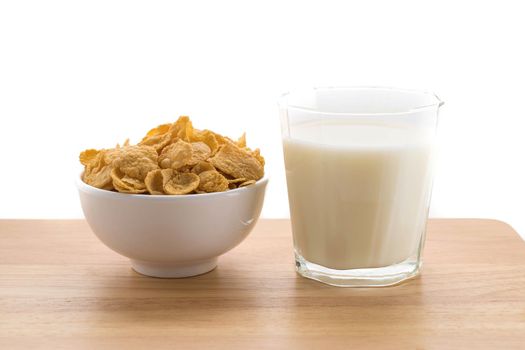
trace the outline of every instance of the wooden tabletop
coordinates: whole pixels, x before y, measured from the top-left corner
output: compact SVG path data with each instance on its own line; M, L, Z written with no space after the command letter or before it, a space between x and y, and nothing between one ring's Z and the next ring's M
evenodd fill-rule
M335 288L301 277L295 274L289 220L261 220L245 242L219 259L219 267L208 274L186 279L160 279L145 277L132 271L128 260L111 251L96 239L84 221L28 221L0 220L0 349L64 349L203 348L253 349L372 348L492 348L505 349L525 347L525 244L508 224L492 220L430 220L422 273L420 277L397 286L382 288Z

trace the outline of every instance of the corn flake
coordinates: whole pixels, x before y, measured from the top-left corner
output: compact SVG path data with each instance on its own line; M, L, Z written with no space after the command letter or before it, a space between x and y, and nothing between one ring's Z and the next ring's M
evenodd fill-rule
M260 164L264 167L265 165L265 161L264 157L260 154L260 150L258 148L253 151L249 151L250 154L258 160Z
M228 180L222 175L218 172L214 170L208 170L210 171L205 171L199 174L200 182L198 189L202 191L209 192L220 192L228 190Z
M191 161L187 164L192 165L194 165L201 161L204 161L208 159L211 155L211 149L206 143L198 141L200 142L192 142L191 145L193 151Z
M193 132L193 127L189 117L185 116L181 116L174 124L173 126L174 130L174 134L177 138L187 142L190 142Z
M126 175L116 168L111 171L110 175L112 179L114 188L118 191L123 193L127 193L138 194L147 192L145 184L140 180L132 178Z
M111 175L112 167L110 162L108 162L105 156L105 150L100 150L102 151L97 151L97 154L87 162L82 178L84 182L94 187L102 189L111 190L114 188L112 182Z
M96 158L96 157L100 152L99 150L93 149L89 149L80 153L79 159L82 165L86 166L87 165Z
M174 124L163 124L149 131L139 144L139 145L150 146L154 147L159 154L162 150L162 149L172 142L173 127L171 126Z
M239 188L248 186L253 184L257 181L253 180L250 180L246 181L238 185Z
M245 148L246 146L246 133L242 133L244 134L236 141L236 145L241 148Z
M216 170L209 162L205 161L199 161L191 170L191 172L197 174L197 175L205 171L214 170Z
M211 155L213 155L217 152L219 145L218 140L217 142L216 134L208 130L200 130L194 129L193 131L192 138L192 142L202 142L206 144L210 149L211 153Z
M172 169L164 169L161 171L163 179L163 188L165 193L173 195L179 195L188 194L192 192L198 188L200 180L198 175L191 173L180 173Z
M251 154L232 143L225 143L219 150L214 157L210 158L209 162L216 168L228 175L234 178L245 178L248 180L258 180L264 176L264 169L262 164Z
M124 174L132 178L138 179L142 181L144 180L148 172L158 168L158 155L154 148L150 146L127 146L119 149L117 151L112 162L113 167L116 168Z
M164 169L171 168L176 170L183 167L187 165L191 162L193 155L193 148L191 144L187 142L182 140L178 140L177 142L165 147L159 157L159 163L160 167Z
M231 184L237 184L242 183L248 180L245 178L238 178L236 179L228 179L228 182Z
M147 189L150 194L155 195L160 195L165 194L163 187L163 179L161 171L161 169L156 169L151 171L147 174L147 175L144 181Z

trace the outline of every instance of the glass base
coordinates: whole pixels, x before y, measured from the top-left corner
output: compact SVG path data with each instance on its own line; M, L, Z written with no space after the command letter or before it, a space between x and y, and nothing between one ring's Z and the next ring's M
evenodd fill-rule
M421 265L419 259L410 258L400 263L384 267L343 270L330 269L314 263L309 262L296 252L295 256L297 272L304 277L318 281L329 285L341 287L381 287L395 285L412 278L416 277L419 273Z

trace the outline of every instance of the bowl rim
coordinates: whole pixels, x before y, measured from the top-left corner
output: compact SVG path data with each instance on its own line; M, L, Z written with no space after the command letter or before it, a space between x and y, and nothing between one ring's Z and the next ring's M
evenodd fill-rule
M222 192L217 192L198 194L174 195L162 195L140 194L123 193L119 192L106 190L97 188L85 183L82 179L83 172L82 170L76 178L75 183L78 190L81 191L97 195L115 198L130 198L142 200L147 200L178 201L186 199L194 199L201 198L201 199L233 195L246 192L266 185L270 179L266 175L262 178L256 181L256 183L245 187L233 189Z

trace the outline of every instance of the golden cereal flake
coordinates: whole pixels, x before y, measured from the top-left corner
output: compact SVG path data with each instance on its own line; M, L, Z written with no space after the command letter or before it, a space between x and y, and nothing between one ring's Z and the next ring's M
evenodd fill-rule
M193 127L191 122L188 116L182 116L173 124L174 131L173 135L179 139L189 142L191 140L193 132Z
M120 151L120 149L114 148L112 149L110 149L104 150L103 156L106 164L111 164L113 167L113 163Z
M80 153L79 158L81 164L85 166L96 158L96 157L100 152L99 150L93 149L88 149Z
M208 130L200 130L194 129L193 132L191 141L194 142L202 142L206 144L210 149L211 153L211 155L214 155L218 149L219 145L219 144L216 137L214 133Z
M147 189L150 194L155 195L160 195L165 194L163 187L163 179L161 171L161 169L156 169L151 171L147 174L147 175L144 181Z
M248 180L245 178L238 178L236 179L228 179L228 182L231 184L237 184L242 183Z
M119 169L114 168L111 172L111 176L113 183L114 188L119 192L125 193L138 194L148 192L145 185L142 181L130 177L121 172Z
M193 155L193 148L191 144L182 140L178 140L178 141L164 148L160 155L158 159L160 167L164 169L171 168L176 170L181 168L187 165L191 162Z
M187 165L180 168L176 170L180 173L184 173L191 172L192 166L193 165Z
M172 125L172 123L167 123L169 124L163 124L156 127L147 132L146 136L144 138L161 135L164 135L168 133L169 132Z
M182 195L190 193L197 189L200 181L199 176L193 173L180 173L172 169L164 169L161 171L163 179L163 188L165 193L173 195Z
M198 141L200 142L192 142L191 145L193 152L192 157L189 163L189 165L194 165L201 161L204 161L208 159L211 155L211 150L209 146L208 147L206 143Z
M249 180L247 181L246 181L242 183L238 186L239 188L248 186L256 183L256 181L254 180Z
M145 146L149 146L153 147L159 154L167 145L169 145L171 141L170 135L154 135L156 136L149 137L143 140L138 144L140 145Z
M262 164L251 154L231 143L225 143L219 150L215 156L209 159L209 161L215 168L234 178L245 178L248 180L258 180L264 176L264 169Z
M159 154L162 150L162 149L172 142L172 124L162 124L155 128L150 130L147 134L138 145L150 146L154 147Z
M158 168L158 156L156 150L150 146L127 146L119 149L116 153L113 160L113 167L116 168L125 175L138 180L144 181L147 173Z
M85 183L94 187L107 190L112 190L113 186L111 176L110 176L112 169L111 163L106 161L106 157L105 156L106 150L101 150L92 158L89 161L85 167L82 179Z
M191 170L191 172L197 174L197 175L205 171L214 170L216 170L209 162L205 161L199 161Z
M122 147L125 147L130 145L130 143L129 138L125 140ZM120 143L117 143L115 149L119 149L121 148Z
M214 132L212 132L215 137L217 141L219 146L221 146L228 143L232 143L235 144L235 142L230 138L226 136L224 136Z
M218 172L214 170L206 171L199 174L200 182L198 188L200 191L211 192L220 192L228 190L228 180Z
M241 137L236 141L236 145L241 148L245 148L246 146L246 133L243 133Z
M252 151L249 151L250 154L256 158L263 167L265 166L265 161L264 157L260 154L260 150L258 148Z

